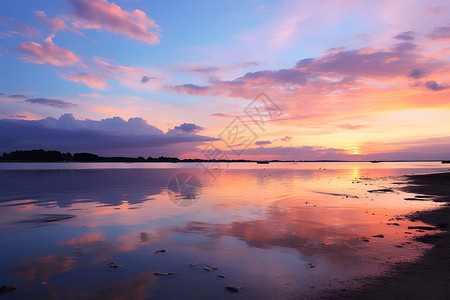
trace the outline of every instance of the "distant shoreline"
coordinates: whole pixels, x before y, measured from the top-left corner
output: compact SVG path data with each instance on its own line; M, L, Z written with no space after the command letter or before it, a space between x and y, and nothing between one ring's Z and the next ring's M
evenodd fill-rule
M242 163L246 162L253 163L265 164L283 162L295 163L306 162L364 162L377 163L377 164L385 162L435 162L450 163L448 160L362 160L358 161L354 160L278 160L234 159L215 159L206 155L207 159L180 159L177 157L167 157L163 156L157 157L151 157L145 158L141 156L137 157L124 157L120 156L104 157L91 153L74 153L73 155L69 152L64 153L59 151L51 150L33 149L35 150L17 150L10 153L4 153L0 158L0 162L25 162L29 163L34 162L38 163L47 162L51 163L76 162L124 162L128 163L137 162L141 163L146 162L167 162L176 163L191 162L198 163L202 162L209 163L233 163L235 162Z
M113 159L109 160L87 161L51 161L29 160L1 160L0 158L0 163L197 163L201 162L220 163L252 163L263 162L260 160L229 160L225 161L219 160L204 160L190 159L175 161L166 161L162 160L156 161L141 161L115 160ZM371 163L371 161L344 161L324 160L302 161L290 161L272 160L267 161L270 163L327 163L331 162L342 163L354 163L358 162L365 163ZM383 161L379 163L405 162L405 163L409 162L413 163L418 162L442 162L442 160L392 160L388 161Z

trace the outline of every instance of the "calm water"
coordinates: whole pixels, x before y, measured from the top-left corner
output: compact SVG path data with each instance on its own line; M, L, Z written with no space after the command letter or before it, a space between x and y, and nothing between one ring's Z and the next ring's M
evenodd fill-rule
M428 201L404 200L415 196L398 191L404 174L448 171L448 165L428 163L282 163L261 165L246 163L215 166L208 171L194 164L146 163L2 163L0 168L0 285L13 284L17 291L1 295L5 299L163 299L195 298L200 299L223 298L282 298L319 297L323 290L358 286L359 279L388 271L393 262L417 259L428 245L413 242L414 237L425 233L407 229L408 225L423 225L405 220L400 216L414 211L438 208L438 204ZM224 288L229 285L242 286L241 292L234 294ZM367 191L392 187L395 192L371 193ZM153 272L176 272L167 276L157 276ZM372 237L383 233L384 238ZM165 253L153 253L165 249Z

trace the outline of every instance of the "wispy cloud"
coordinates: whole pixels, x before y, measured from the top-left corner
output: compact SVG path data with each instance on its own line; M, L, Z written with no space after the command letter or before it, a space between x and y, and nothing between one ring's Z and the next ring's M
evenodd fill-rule
M26 96L19 94L11 94L13 95L8 95L9 98L26 98Z
M405 31L407 32L402 32L395 36L394 38L404 41L413 41L415 38L415 33L412 31Z
M41 34L38 30L25 24L14 21L14 19L9 17L0 16L0 26L10 28L9 33L16 34L28 37L33 37L40 36Z
M437 27L427 36L434 40L443 40L447 41L450 40L450 26L444 26L440 27Z
M33 12L37 15L36 16L38 21L49 26L53 33L55 33L59 31L69 30L80 35L85 35L78 30L69 27L66 22L68 18L66 17L62 17L58 16L54 18L49 18L45 12L37 10Z
M44 105L53 107L62 108L69 108L75 106L75 104L68 102L60 100L47 98L31 98L31 99L24 100L29 103L36 104Z
M75 82L83 83L89 86L90 87L98 89L104 89L106 86L106 77L99 73L85 72L65 72L67 73L62 73L60 76L65 79Z
M368 126L364 125L359 125L345 124L341 124L336 126L339 128L341 128L349 130L357 130Z

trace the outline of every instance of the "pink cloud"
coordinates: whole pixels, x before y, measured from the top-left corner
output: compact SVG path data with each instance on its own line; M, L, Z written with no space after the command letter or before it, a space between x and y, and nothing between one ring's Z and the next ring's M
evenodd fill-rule
M337 127L349 130L356 130L366 127L366 125L360 125L344 124L340 124L342 125L337 125Z
M238 63L226 66L211 66L193 65L183 66L179 68L180 71L190 73L207 74L224 72L229 71L235 69L244 69L249 67L261 65L257 62L244 62L242 63Z
M240 77L227 81L216 81L206 86L187 84L168 87L172 91L194 95L202 95L207 94L249 99L252 99L262 90L274 97L286 112L286 116L276 121L288 123L297 120L303 124L305 120L322 118L337 120L363 114L377 114L383 111L392 111L403 109L407 104L410 108L417 107L431 107L442 104L443 99L434 97L423 97L424 85L416 80L430 80L430 74L437 80L444 78L449 74L445 74L449 66L448 62L420 54L416 46L411 43L401 43L385 49L373 47L354 50L332 49L319 58L302 59L293 67L284 69L250 72ZM442 90L445 85L431 85L432 82L427 84L428 90L432 87ZM333 100L333 106L328 104ZM351 127L346 125L346 130Z
M6 17L0 16L0 26L3 26L11 28L12 30L7 32L14 34L22 35L28 37L32 37L39 36L42 34L37 30L27 25L15 21L13 20L15 19ZM4 34L7 35L8 37L8 34Z
M145 12L137 9L132 12L126 11L114 3L110 3L105 0L67 0L75 10L74 17L78 19L71 24L75 27L85 29L103 29L112 33L122 34L135 39L143 41L149 44L159 44L159 34L155 31L159 30L159 26L151 19L146 16Z
M69 73L63 74L60 76L67 80L85 84L92 88L101 89L105 89L106 85L106 79L102 75L94 73L88 72L78 72L74 73Z
M57 31L69 30L80 35L84 35L84 34L77 30L69 27L61 17L49 18L45 12L37 10L33 12L36 14L37 18L38 21L49 26L53 32L54 33L59 32Z
M47 17L46 13L43 11L39 11L37 10L34 12L37 16L38 21L47 25L51 27L52 31L55 32L65 30L69 29L68 28L64 21L59 17L56 17L52 19Z
M213 90L211 87L195 85L196 84L183 84L185 85L171 86L166 87L168 90L177 92L178 93L186 93L190 95L203 95L207 94Z
M408 81L425 77L429 74L443 70L448 63L440 60L417 53L417 47L414 43L403 42L386 49L380 49L375 47L350 50L334 48L328 51L319 58L301 59L294 67L276 70L266 70L254 72L249 72L242 76L230 81L215 81L209 86L202 86L190 84L179 85L172 88L173 91L196 95L208 93L234 97L254 97L254 90L269 90L286 93L293 92L316 95L320 94L327 95L346 92L352 93L369 86L368 82L375 80L380 83Z
M51 35L41 44L32 41L28 42L22 42L17 46L17 50L25 55L23 59L27 60L33 63L40 64L48 63L52 65L59 66L66 66L73 65L81 61L72 51L67 49L58 47L53 43L52 39L54 35Z

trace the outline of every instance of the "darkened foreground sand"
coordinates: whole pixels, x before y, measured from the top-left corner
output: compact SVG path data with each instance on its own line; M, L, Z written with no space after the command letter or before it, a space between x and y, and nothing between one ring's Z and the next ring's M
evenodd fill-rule
M409 185L402 190L417 194L434 196L432 200L440 202L447 202L447 204L438 210L414 213L408 216L409 218L422 221L436 227L443 233L430 232L430 234L418 239L418 241L434 245L434 247L427 251L423 257L414 263L407 263L395 265L391 273L378 278L365 280L361 290L355 291L334 291L322 297L328 299L450 299L450 229L449 225L450 221L450 173L436 173L438 174L416 175L407 176Z

